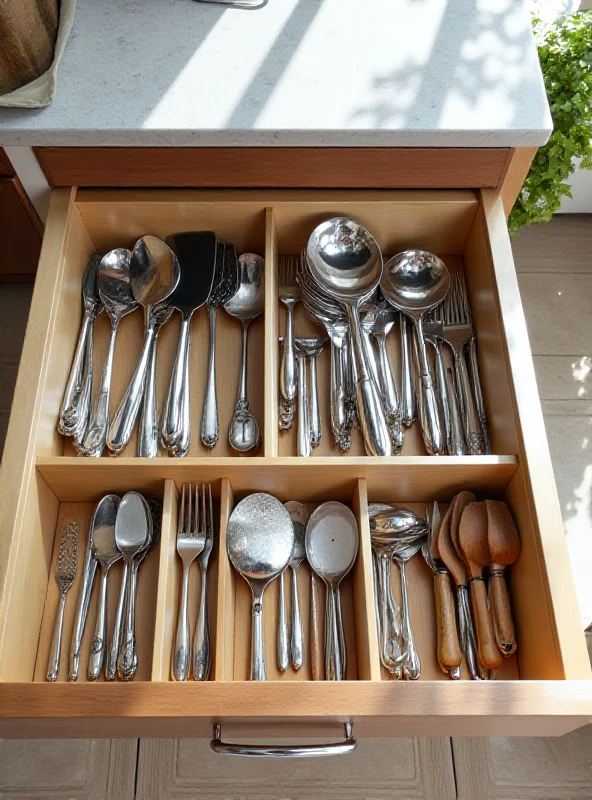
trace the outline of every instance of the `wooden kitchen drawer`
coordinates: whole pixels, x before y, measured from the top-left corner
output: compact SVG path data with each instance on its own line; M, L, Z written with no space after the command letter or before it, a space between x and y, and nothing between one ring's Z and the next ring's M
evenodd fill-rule
M592 677L580 623L530 352L500 195L494 191L301 191L54 190L6 444L0 491L0 736L210 736L213 723L233 724L243 736L340 734L339 723L352 721L356 736L469 735L550 735L563 733L592 721ZM293 437L277 431L278 335L284 330L277 297L278 255L298 252L317 221L337 212L354 216L373 231L386 255L411 246L433 250L453 269L465 267L476 329L493 456L428 458L417 435L410 436L403 456L383 460L364 456L359 442L348 457L336 455L325 423L325 448L312 459L296 458ZM218 356L221 439L216 449L206 452L195 436L188 459L136 459L134 441L120 458L78 459L54 429L77 337L80 315L80 278L92 251L132 245L138 235L210 228L242 250L266 255L265 312L252 332L249 395L263 429L263 443L256 457L238 457L226 445L226 431L235 397L241 327L220 313ZM419 682L394 682L381 672L376 631L367 502L395 501L422 507L436 499L446 503L461 487L509 502L522 534L523 550L511 571L510 586L519 641L517 658L505 664L500 680L491 682L449 681L435 665L432 577L420 559L410 567L410 600L423 669ZM313 505L329 498L345 501L359 518L360 556L344 591L344 619L351 657L347 682L311 682L307 669L282 675L275 670L273 648L277 589L273 585L266 600L269 682L246 682L250 619L246 584L232 572L225 550L226 524L234 502L257 489ZM56 599L53 569L56 535L65 519L78 519L84 537L93 503L106 493L133 489L164 502L162 540L140 573L142 601L138 619L141 672L134 683L43 681L49 635ZM177 493L182 482L211 481L216 505L218 551L211 570L211 622L214 650L211 679L204 683L175 684L169 677L181 565L175 553ZM114 405L125 386L142 341L140 314L124 319L115 357ZM206 361L206 322L203 310L194 319L192 361L193 430L200 417ZM158 390L161 400L170 375L178 320L165 325L159 347ZM96 378L106 343L106 320L98 320L96 330ZM305 608L308 601L306 569L301 576ZM321 383L327 380L327 359L321 363Z

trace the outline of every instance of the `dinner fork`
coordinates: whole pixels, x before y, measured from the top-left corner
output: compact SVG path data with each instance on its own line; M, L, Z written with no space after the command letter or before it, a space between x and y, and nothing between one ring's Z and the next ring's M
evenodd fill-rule
M183 563L183 571L181 596L173 656L172 673L175 681L186 681L189 673L190 661L190 641L188 603L188 589L190 568L193 561L200 555L204 548L206 539L204 527L205 518L202 514L201 525L199 514L200 507L199 486L195 486L195 499L193 504L193 490L191 484L183 484L177 535L177 551Z
M485 444L485 453L490 453L490 448L487 427L487 420L482 390L479 373L477 354L476 339L473 327L471 338L468 344L468 350L470 362L470 374L473 394ZM468 298L464 273L459 273L459 286L460 300L465 319L472 326L472 321L470 307Z
M439 396L446 435L446 451L448 455L466 455L467 451L462 420L460 414L457 396L457 392L452 371L446 364L442 350L442 343L444 339L443 323L440 316L442 312L441 307L437 307L432 313L428 321L424 325L424 335L427 341L431 343L435 350L436 356L436 367Z
M198 560L201 576L200 601L198 618L194 640L193 649L192 675L195 680L204 681L208 679L211 663L211 656L207 600L207 571L214 542L214 521L211 486L203 484L202 489L201 516L201 530L205 532L205 543Z
M465 438L469 455L481 455L486 453L485 443L470 383L464 351L471 339L473 334L472 326L467 317L461 294L461 276L456 272L452 277L450 290L442 305L443 333L443 338L452 349L454 356L455 373L461 410L464 422Z

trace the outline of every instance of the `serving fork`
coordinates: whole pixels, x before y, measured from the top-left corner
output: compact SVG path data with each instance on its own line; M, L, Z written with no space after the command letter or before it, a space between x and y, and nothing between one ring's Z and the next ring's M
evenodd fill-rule
M202 497L201 508L202 520L201 527L205 534L205 542L198 560L201 576L200 601L198 618L193 647L193 654L192 673L195 680L204 681L208 679L211 663L211 655L207 600L207 572L214 543L214 521L211 486L203 484L202 489Z
M173 656L172 673L175 681L186 681L189 673L190 661L190 636L189 629L188 596L189 575L191 564L202 552L205 546L206 538L205 504L201 502L201 518L200 508L199 485L195 486L195 496L191 484L183 484L177 534L177 551L183 563L183 570L181 596Z
M465 348L470 342L473 335L472 325L467 315L466 291L463 299L463 290L461 286L462 275L455 273L452 277L450 290L442 305L443 339L451 347L454 357L455 373L461 412L463 419L468 455L480 455L486 453L486 447L481 425L472 391L465 358Z

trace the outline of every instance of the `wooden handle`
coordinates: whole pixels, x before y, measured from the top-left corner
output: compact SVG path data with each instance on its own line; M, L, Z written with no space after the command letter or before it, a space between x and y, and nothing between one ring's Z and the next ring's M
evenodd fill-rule
M324 679L324 641L322 617L322 602L321 593L322 589L319 578L311 570L311 639L310 646L311 668L312 680L316 681Z
M502 662L502 657L497 647L495 637L492 618L487 603L486 585L482 579L474 579L469 582L473 614L476 627L478 654L478 659L482 668L492 670L498 668Z
M491 600L495 634L497 645L502 655L506 657L511 655L516 651L517 645L515 638L515 632L512 617L510 603L505 580L503 573L490 574Z
M437 651L439 664L444 672L448 672L458 667L463 659L459 644L456 621L455 603L450 582L450 577L446 572L435 573L434 582L437 628Z

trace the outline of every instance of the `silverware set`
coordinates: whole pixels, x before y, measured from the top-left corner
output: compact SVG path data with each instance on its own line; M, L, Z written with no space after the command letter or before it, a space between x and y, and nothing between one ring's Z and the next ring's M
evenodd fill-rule
M128 443L135 426L139 423L138 456L157 457L160 446L174 457L185 457L190 446L192 423L190 388L191 319L198 309L207 305L210 329L208 372L201 423L201 442L212 449L220 439L216 387L216 319L219 306L241 321L243 328L242 362L236 406L229 428L229 442L238 452L246 452L257 447L260 440L259 426L250 409L247 394L248 325L263 311L264 292L263 277L264 262L260 256L248 253L237 258L234 246L220 241L211 230L171 234L165 241L153 236L142 236L131 250L118 248L90 261L82 280L83 320L58 423L58 432L73 438L78 455L100 457L106 446L112 455L120 454ZM113 417L109 416L110 389L117 333L121 319L139 307L144 308L145 338L136 369ZM158 421L156 398L156 350L159 331L176 309L181 318L177 350L164 407ZM97 395L92 405L93 331L94 320L104 310L111 320L111 337Z
M69 680L74 681L78 679L81 648L97 566L100 572L99 600L94 634L90 650L87 676L90 681L97 681L104 667L106 680L113 680L117 674L121 680L133 680L139 668L135 634L135 612L138 567L159 540L162 508L160 503L146 499L138 492L129 492L122 498L112 494L103 497L96 508L90 525L70 647ZM76 578L79 531L78 522L70 522L63 529L56 568L56 581L60 590L60 598L46 677L49 682L57 680L60 668L62 635L67 592ZM109 572L114 563L120 560L124 562L120 592L110 644L107 633L107 596Z
M351 448L352 429L359 426L368 455L394 456L402 452L405 428L419 418L425 447L429 454L474 455L489 453L486 415L479 376L476 346L464 276L461 272L451 276L445 264L434 254L417 250L403 251L383 264L382 252L372 234L357 222L344 216L323 221L312 233L301 256L281 256L279 268L279 299L286 307L286 334L281 340L279 426L282 431L291 428L298 408L298 456L310 456L320 440L319 402L316 387L316 358L328 340L331 348L330 414L333 439L343 454ZM293 310L300 301L308 315L325 330L328 338L302 339L295 336ZM401 333L401 375L399 392L388 356L387 339L399 321ZM426 343L433 345L435 364L431 363Z
M304 663L305 655L297 585L298 569L305 558L316 576L324 582L326 587L325 637L324 646L325 675L327 680L343 680L346 676L347 655L343 625L339 586L354 564L357 556L359 533L355 517L349 508L340 503L331 501L318 506L310 516L305 506L295 500L284 504L267 493L250 494L239 502L230 516L227 533L227 552L233 566L249 585L252 595L251 680L267 680L267 665L264 637L263 600L265 588L275 579L280 580L277 641L277 660L280 671L286 671L291 661L293 670L299 670ZM289 566L292 574L292 610L291 627L286 620L284 573ZM311 643L311 665L319 654L312 651L319 639L317 606L313 592Z
M214 543L214 521L211 486L205 484L199 485L183 484L181 495L176 544L177 552L183 564L180 601L172 661L172 676L175 681L187 681L190 675L195 680L204 681L208 679L211 665L211 653L207 597L207 572ZM191 643L188 603L191 564L197 559L201 576L198 618L192 648Z

